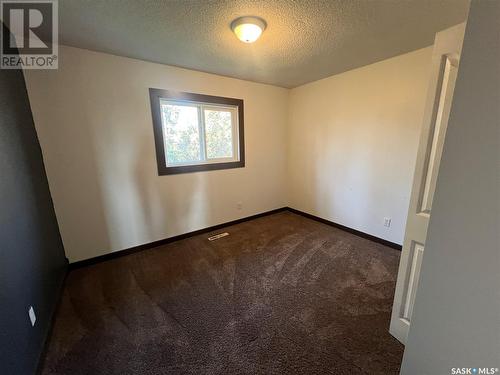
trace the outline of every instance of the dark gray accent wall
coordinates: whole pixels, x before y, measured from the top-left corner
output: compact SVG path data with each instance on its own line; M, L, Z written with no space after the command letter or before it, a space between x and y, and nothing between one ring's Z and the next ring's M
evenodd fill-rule
M0 70L0 373L17 375L34 374L41 353L65 273L67 264L49 190L40 147L35 130L22 70ZM30 305L34 307L37 319L34 327L31 326L28 311Z

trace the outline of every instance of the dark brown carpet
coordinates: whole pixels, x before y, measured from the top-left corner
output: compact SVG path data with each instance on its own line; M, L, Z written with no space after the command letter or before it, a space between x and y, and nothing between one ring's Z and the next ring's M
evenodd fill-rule
M68 276L44 363L43 374L339 374L398 374L403 348L388 332L399 255L398 251L289 212L283 212L226 228L231 236L212 242L207 241L208 233L142 252L71 271Z

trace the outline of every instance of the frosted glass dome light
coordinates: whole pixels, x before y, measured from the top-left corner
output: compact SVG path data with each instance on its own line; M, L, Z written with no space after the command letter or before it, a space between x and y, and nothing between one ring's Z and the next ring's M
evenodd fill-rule
M256 17L252 17L241 17L234 20L231 24L231 28L235 34L242 42L249 43L253 43L259 38L266 27L265 21L260 18Z

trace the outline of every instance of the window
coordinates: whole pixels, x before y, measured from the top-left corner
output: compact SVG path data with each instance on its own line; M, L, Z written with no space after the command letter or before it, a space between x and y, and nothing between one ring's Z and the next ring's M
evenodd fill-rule
M239 99L228 98L156 89L150 89L150 94L158 170L159 175L174 174L210 170L244 167L243 107L243 101Z

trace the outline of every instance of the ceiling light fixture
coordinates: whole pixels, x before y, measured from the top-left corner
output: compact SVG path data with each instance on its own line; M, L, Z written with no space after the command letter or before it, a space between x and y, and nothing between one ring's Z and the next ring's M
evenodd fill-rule
M237 37L243 42L247 43L251 43L255 42L266 28L266 24L264 20L260 18L251 16L241 17L234 20L231 24L231 28Z

